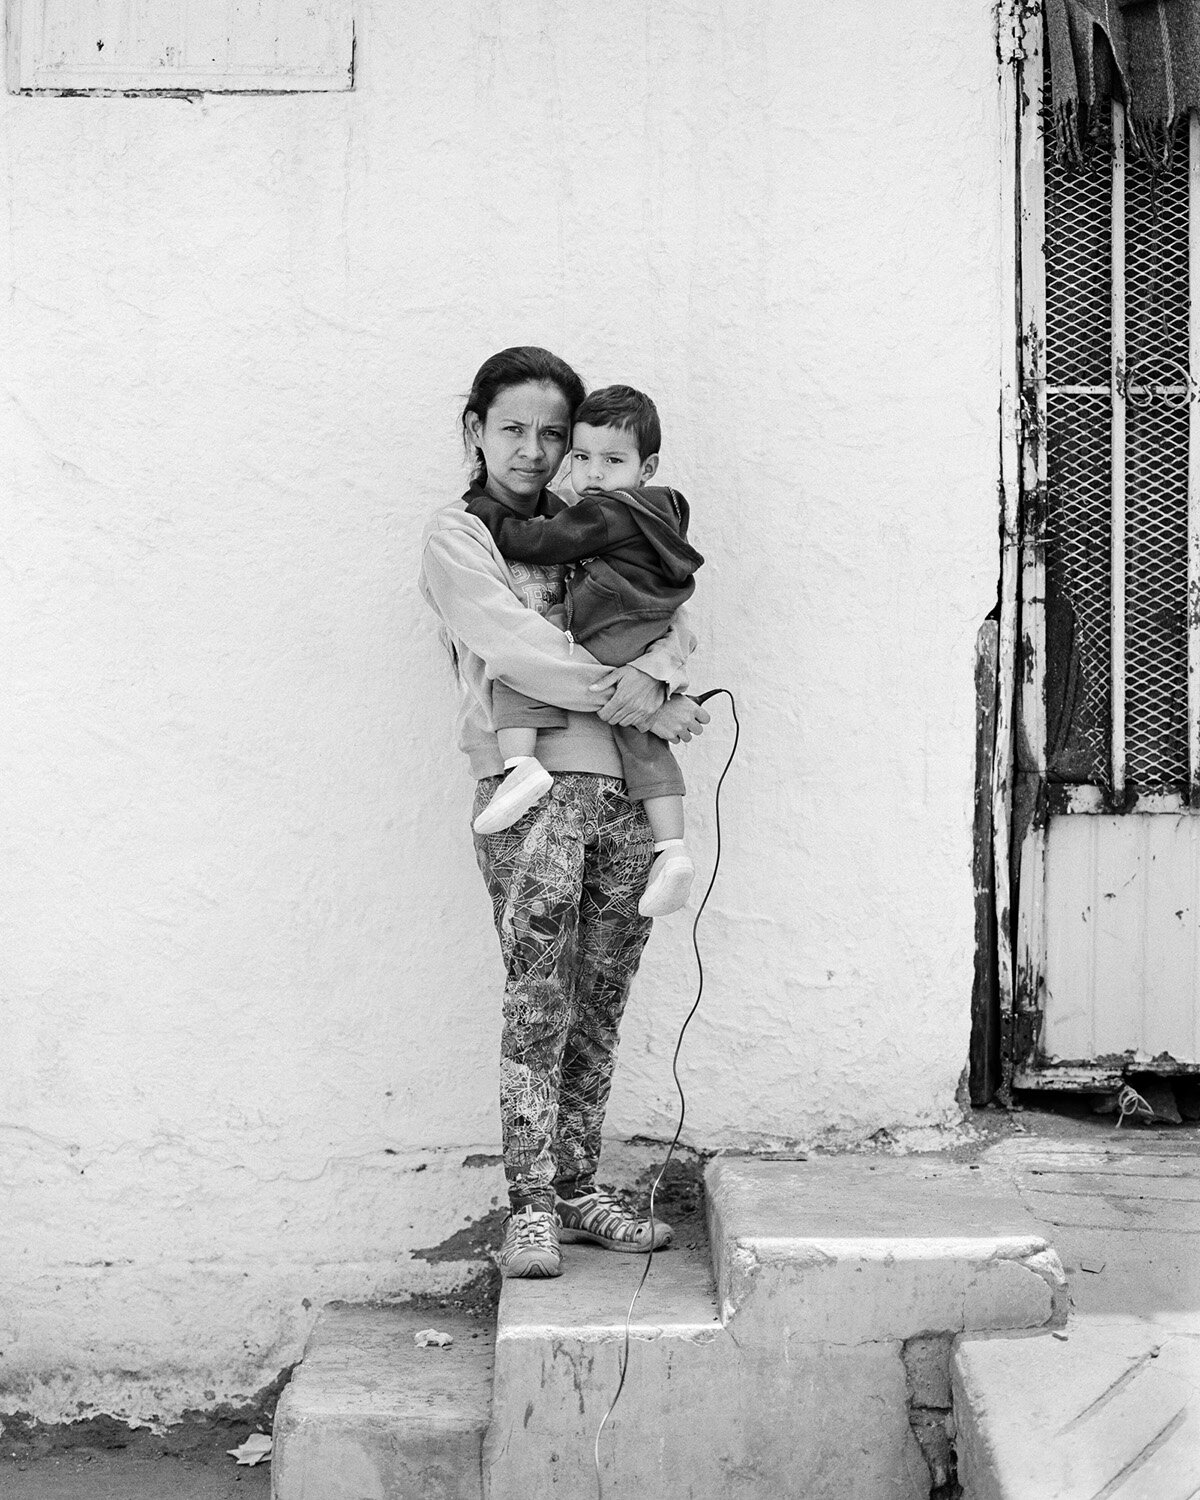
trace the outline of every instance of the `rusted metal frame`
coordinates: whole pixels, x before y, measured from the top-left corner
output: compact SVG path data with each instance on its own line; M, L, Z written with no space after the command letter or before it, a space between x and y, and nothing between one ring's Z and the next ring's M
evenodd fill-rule
M1047 407L1045 328L1045 140L1040 118L1043 77L1041 13L1027 21L1019 103L1019 372L1021 399L1019 550L1019 711L1016 722L1016 761L1043 784L1047 768L1045 591L1046 587L1047 459L1046 451ZM1040 1027L1045 973L1045 821L1035 816L1024 833L1019 854L1012 1013L1006 1039L1008 1072L1032 1059Z
M1114 808L1103 788L1090 785L1059 784L1047 787L1047 810L1050 815L1100 815L1114 813ZM1128 796L1123 812L1150 815L1179 815L1189 810L1189 798L1180 792L1147 792Z
M1187 398L1193 389L1190 385L1140 381L1127 376L1126 383L1126 394L1132 393L1138 397L1176 397ZM1106 384L1102 386L1074 385L1055 385L1053 389L1056 394L1073 394L1109 396L1111 392L1111 386Z
M1184 1062L1161 1056L1152 1057L1132 1051L1107 1058L1084 1060L1039 1061L1037 1068L1018 1068L1014 1074L1014 1086L1022 1089L1041 1088L1092 1093L1110 1091L1121 1086L1129 1073L1151 1072L1161 1077L1187 1078L1200 1075L1200 1063Z
M975 916L975 968L972 992L968 1085L972 1105L984 1106L994 1098L1003 1084L997 990L997 928L993 870L992 777L995 760L999 625L996 619L985 619L977 633L975 667L976 742L975 793L972 866Z
M1026 1089L1046 1088L1071 1092L1109 1092L1120 1088L1124 1081L1124 1070L1092 1065L1059 1065L1052 1063L1041 1063L1035 1068L1018 1068L1014 1075L1014 1087Z
M1125 271L1125 186L1126 142L1124 105L1115 98L1111 104L1112 141L1111 242L1111 404L1110 663L1110 770L1114 803L1124 802L1126 774L1125 693L1126 683L1125 534L1126 512L1126 384L1127 366L1125 328L1126 296Z
M1188 543L1188 601L1186 614L1188 637L1188 734L1190 803L1193 808L1200 808L1200 111L1193 110L1189 116L1189 374Z
M1013 949L1011 833L1015 740L1014 735L1020 563L1020 487L1022 422L1020 341L1022 336L1021 281L1022 240L1021 207L1022 140L1027 128L1036 131L1036 118L1023 115L1025 50L1032 30L1018 1L998 11L999 30L1002 223L1012 226L1003 238L1000 446L1001 567L1000 572L996 718L991 790L993 876L997 938L997 988L1001 1038L1001 1100L1011 1098L1015 1012L1015 971Z

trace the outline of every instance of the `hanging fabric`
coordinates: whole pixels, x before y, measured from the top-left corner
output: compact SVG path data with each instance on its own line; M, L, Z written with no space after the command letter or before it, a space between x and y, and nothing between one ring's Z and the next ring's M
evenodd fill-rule
M1200 4L1195 0L1046 0L1046 24L1051 66L1053 122L1058 156L1072 163L1083 161L1114 96L1124 103L1136 151L1167 156L1174 126L1189 110L1200 109Z

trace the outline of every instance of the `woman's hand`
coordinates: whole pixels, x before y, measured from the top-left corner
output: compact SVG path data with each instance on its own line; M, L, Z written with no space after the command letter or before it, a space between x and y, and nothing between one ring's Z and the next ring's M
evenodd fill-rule
M610 694L597 716L609 724L635 727L643 731L649 728L656 713L664 706L665 688L661 682L631 665L611 669L590 691L594 693L606 692Z
M652 718L648 726L650 732L669 742L689 742L695 735L703 734L703 725L710 722L711 716L706 709L686 695L674 695L668 699Z

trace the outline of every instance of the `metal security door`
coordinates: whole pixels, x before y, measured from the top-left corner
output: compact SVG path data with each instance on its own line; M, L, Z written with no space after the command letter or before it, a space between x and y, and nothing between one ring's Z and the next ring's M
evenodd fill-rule
M1044 71L1038 36L1026 40L1020 125L1022 474L1018 743L1014 828L1018 875L1012 1081L1017 1087L1112 1087L1129 1070L1171 1073L1200 1070L1200 471L1200 118L1182 122L1168 146L1169 166L1130 153L1123 107L1117 103L1084 168L1068 169L1047 150L1042 106Z

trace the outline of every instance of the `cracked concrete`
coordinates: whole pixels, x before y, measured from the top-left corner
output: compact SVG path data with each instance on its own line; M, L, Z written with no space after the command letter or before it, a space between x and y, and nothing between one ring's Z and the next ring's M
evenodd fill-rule
M924 1500L953 1483L949 1373L950 1340L965 1328L1048 1329L1064 1316L1062 1267L1000 1172L977 1172L944 1160L837 1158L772 1163L732 1155L710 1163L706 1176L716 1287L707 1265L670 1253L658 1259L632 1326L626 1395L608 1427L613 1439L601 1450L605 1484L633 1492L683 1476L681 1494L843 1500L849 1492L894 1500ZM640 1268L572 1248L561 1283L506 1283L501 1300L493 1423L484 1453L492 1500L578 1495L591 1486L591 1442L617 1383L624 1344L623 1316Z

